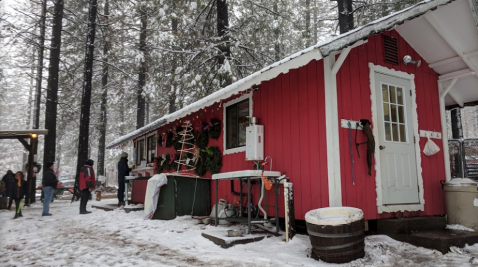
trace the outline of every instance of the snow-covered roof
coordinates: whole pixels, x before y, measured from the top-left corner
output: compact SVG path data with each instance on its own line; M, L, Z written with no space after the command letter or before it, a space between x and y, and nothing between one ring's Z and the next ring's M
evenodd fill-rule
M127 135L121 137L107 144L107 148L113 148L170 122L177 120L190 114L248 89L255 85L259 85L261 82L273 79L282 73L287 73L291 69L295 69L305 65L313 60L319 60L329 55L334 52L337 52L362 40L366 40L369 36L380 33L402 24L406 21L419 17L431 10L435 10L439 7L457 1L469 1L467 0L427 0L393 14L384 17L346 33L317 44L292 55L242 79L175 112L164 116L153 122Z

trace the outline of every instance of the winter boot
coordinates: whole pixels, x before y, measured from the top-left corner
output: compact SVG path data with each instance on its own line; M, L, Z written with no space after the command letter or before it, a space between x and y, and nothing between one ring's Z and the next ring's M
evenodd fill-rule
M91 212L92 211L88 211L84 210L85 211L80 211L80 214L90 214Z
M15 213L15 215L13 219L17 219L17 218L21 217L21 215L20 217L18 213Z

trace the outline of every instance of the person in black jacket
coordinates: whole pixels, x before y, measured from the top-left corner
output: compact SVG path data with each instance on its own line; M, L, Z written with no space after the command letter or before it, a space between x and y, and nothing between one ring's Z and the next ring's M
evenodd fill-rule
M128 158L127 160L128 154L125 152L123 152L117 166L118 170L118 190L117 194L118 202L118 206L124 206L125 202L124 203L125 182L125 176L129 176L129 173L132 169L128 167Z
M6 190L6 195L9 199L8 208L8 210L11 210L12 202L13 202L13 198L11 197L12 189L15 180L15 176L14 173L10 170L8 170L6 174L3 176L2 181L5 182Z
M14 219L18 218L23 216L21 212L21 201L25 196L28 191L27 186L27 182L23 180L24 175L23 172L18 171L15 175L15 179L12 188L11 192L11 196L15 202L16 208Z
M43 209L42 216L49 216L53 215L49 212L49 207L53 197L53 194L58 184L58 180L56 175L53 170L54 168L54 164L53 162L49 162L46 164L46 168L43 176L42 183L42 190L44 194L43 205Z

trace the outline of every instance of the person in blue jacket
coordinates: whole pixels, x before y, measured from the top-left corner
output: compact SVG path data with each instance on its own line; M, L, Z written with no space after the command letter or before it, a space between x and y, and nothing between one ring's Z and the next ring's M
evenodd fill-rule
M118 201L118 206L124 206L125 202L124 203L125 182L125 176L128 176L130 171L132 170L128 165L128 158L127 160L128 154L125 152L123 152L117 166L118 172L118 186L119 186L117 195Z

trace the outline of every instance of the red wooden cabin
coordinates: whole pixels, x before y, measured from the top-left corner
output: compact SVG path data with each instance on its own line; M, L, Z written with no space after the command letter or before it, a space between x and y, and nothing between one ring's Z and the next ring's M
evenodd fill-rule
M282 60L172 114L167 115L140 129L109 144L109 149L134 139L135 150L150 166L136 168L137 175L153 175L153 158L169 153L174 155L175 149L155 145L154 137L183 124L185 120L191 120L194 128L200 129L203 123L213 118L219 119L223 128L219 140L209 140L208 146L218 146L223 155L221 172L253 169L253 162L245 160L245 143L240 132L243 128L245 116L259 118L259 124L264 126L264 156L272 157L272 171L286 172L294 186L296 219L303 220L306 212L312 209L333 206L348 206L363 209L366 220L404 216L429 216L445 214L445 202L440 180L450 180L445 112L447 107L476 104L478 100L478 35L475 2L466 0L438 0L424 2L307 49ZM370 175L368 173L366 145L360 145L357 152L355 145L355 134L359 143L367 141L364 131L356 128L356 122L367 118L372 124L371 128L376 143ZM442 150L433 156L425 156L423 150L427 140L425 130L432 134L432 139ZM221 183L218 195L232 204L240 198L232 194L229 183ZM269 213L274 214L272 194L269 194ZM279 215L283 217L283 202L279 203ZM214 200L214 185L210 191ZM209 171L204 177L211 178Z

